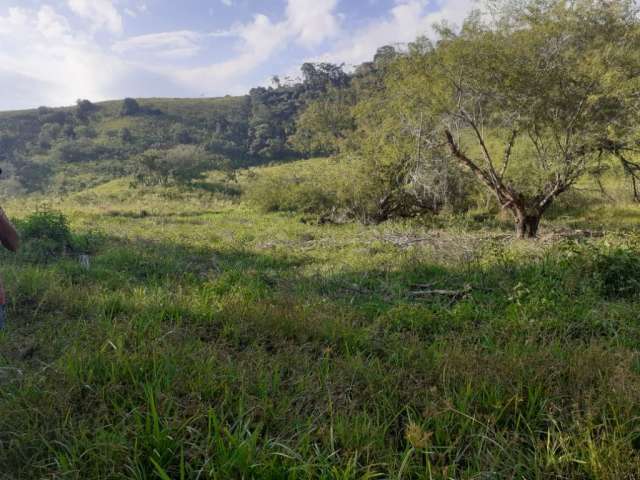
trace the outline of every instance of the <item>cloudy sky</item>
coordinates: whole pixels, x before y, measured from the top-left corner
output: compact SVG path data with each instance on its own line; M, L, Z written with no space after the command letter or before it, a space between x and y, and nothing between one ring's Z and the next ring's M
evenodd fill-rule
M72 104L79 97L95 101L126 97L171 96L214 96L246 93L253 85L266 85L273 74L295 76L303 61L328 61L353 65L370 59L377 48L384 44L409 42L421 34L429 34L433 24L445 20L458 25L471 8L473 0L43 0L0 0L0 110Z

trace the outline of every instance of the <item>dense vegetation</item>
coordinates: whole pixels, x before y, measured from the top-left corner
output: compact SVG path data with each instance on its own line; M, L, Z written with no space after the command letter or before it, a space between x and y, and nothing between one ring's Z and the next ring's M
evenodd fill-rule
M640 479L640 251L637 148L640 105L640 18L633 2L568 2L556 1L494 2L470 16L459 32L441 25L436 41L421 38L403 48L381 47L373 59L350 72L332 64L304 64L300 81L273 79L273 87L253 89L247 96L212 99L134 99L0 114L0 155L7 178L2 180L3 205L22 234L19 254L0 253L8 295L9 329L0 333L0 478L152 479L569 478Z

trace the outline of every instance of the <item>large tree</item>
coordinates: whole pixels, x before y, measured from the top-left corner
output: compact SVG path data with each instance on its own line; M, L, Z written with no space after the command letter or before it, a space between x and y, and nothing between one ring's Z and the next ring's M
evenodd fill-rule
M330 155L335 154L339 151L340 143L355 129L355 121L351 110L355 102L355 95L351 89L331 87L323 96L311 102L297 117L295 133L289 139L290 144L299 152L307 156L318 155Z
M519 237L537 236L540 219L557 197L571 188L584 176L612 157L625 158L623 154L633 143L631 136L636 129L640 89L640 38L635 3L625 0L533 1L494 4L484 12L475 12L466 22L459 34L443 27L439 41L434 43L424 40L412 45L410 53L398 62L397 75L390 80L390 90L403 98L414 119L420 114L419 142L434 150L446 148L451 156L468 169L493 193L502 207L512 212Z

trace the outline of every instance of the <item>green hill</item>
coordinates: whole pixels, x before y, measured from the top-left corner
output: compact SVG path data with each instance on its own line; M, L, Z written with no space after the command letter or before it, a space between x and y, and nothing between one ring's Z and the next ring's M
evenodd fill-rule
M196 147L200 154L224 162L233 167L301 157L301 152L290 143L297 118L309 103L325 94L330 88L347 87L350 78L340 67L329 64L305 64L303 82L264 88L253 88L247 96L217 98L175 99L164 98L132 99L95 103L79 99L76 106L63 108L42 107L32 110L0 113L0 161L3 165L6 181L0 185L0 194L9 195L37 192L59 192L76 191L114 178L133 174L139 164L139 156L150 149L155 157L182 145Z
M75 190L103 182L115 177L130 174L132 170L132 158L150 148L167 148L181 144L198 145L212 153L228 155L238 162L248 160L248 123L250 110L248 97L227 97L212 99L145 99L135 103L137 111L126 114L122 112L123 101L113 101L87 105L85 113L78 106L52 109L44 107L36 110L0 113L0 154L9 182L5 182L2 190L5 194L51 190L60 191Z

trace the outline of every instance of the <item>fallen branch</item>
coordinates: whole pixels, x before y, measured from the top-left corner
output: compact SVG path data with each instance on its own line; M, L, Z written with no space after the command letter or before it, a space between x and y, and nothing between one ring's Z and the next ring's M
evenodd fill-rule
M472 286L467 284L464 288L459 290L439 289L431 289L431 284L426 285L414 285L413 288L419 288L419 290L414 290L409 292L409 296L413 298L444 297L448 297L452 301L456 301L467 297L472 290Z

